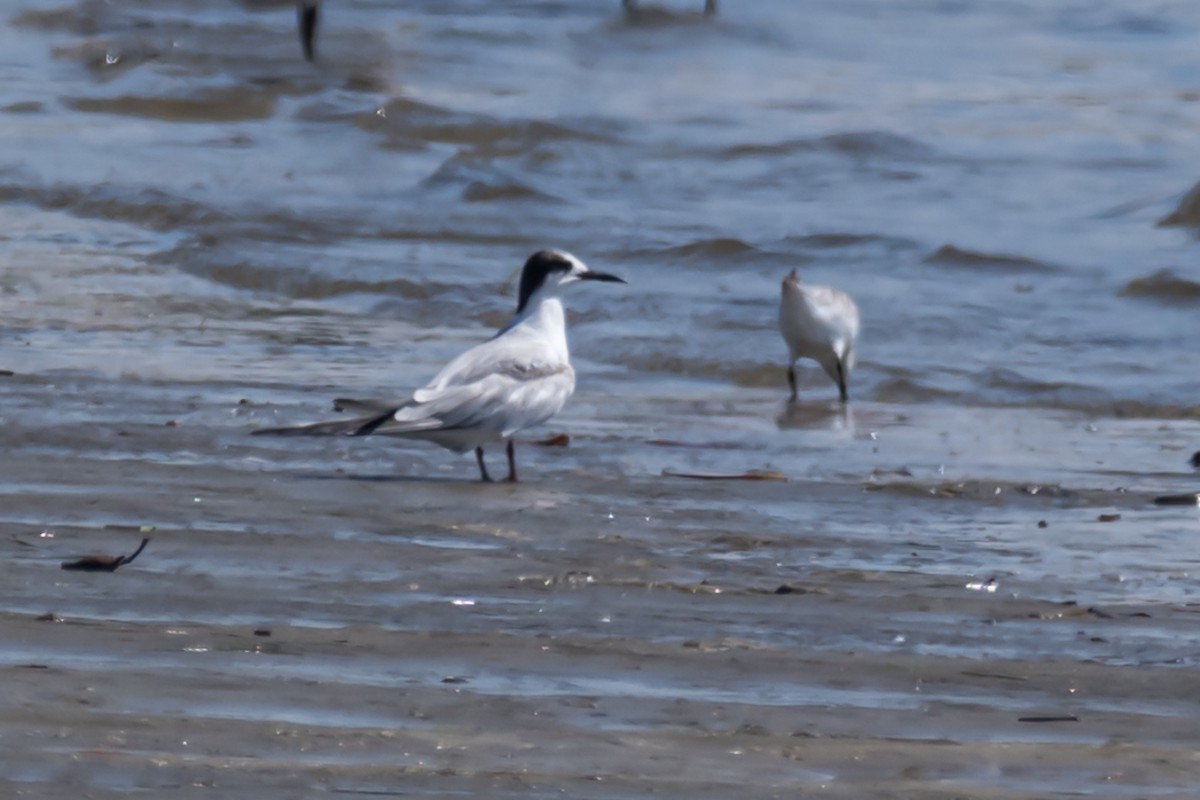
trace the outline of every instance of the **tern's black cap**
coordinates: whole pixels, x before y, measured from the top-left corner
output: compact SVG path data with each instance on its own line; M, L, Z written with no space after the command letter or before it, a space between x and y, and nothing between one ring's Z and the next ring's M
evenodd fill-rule
M573 260L561 251L555 250L541 250L531 255L527 260L523 268L520 281L517 313L521 313L532 296L545 282L550 275L566 273L572 270L575 265Z
M559 281L564 274L573 272L579 280L591 280L626 283L623 279L613 275L589 269L575 257L562 251L550 249L536 252L528 258L523 268L520 283L517 314L523 312L531 298L549 281Z

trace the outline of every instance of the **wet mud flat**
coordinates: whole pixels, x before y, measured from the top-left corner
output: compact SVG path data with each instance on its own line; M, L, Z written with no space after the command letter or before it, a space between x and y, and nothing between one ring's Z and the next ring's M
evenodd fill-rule
M6 746L5 783L10 797L115 797L133 789L199 796L213 791L281 798L305 794L549 796L564 792L585 796L784 796L986 798L1193 796L1195 783L1194 672L1159 673L1058 660L976 662L969 659L857 653L799 653L723 638L669 644L628 637L406 632L359 624L336 629L276 628L265 638L243 626L69 622L48 624L7 617L3 628L37 651L44 662L8 665L2 715Z
M11 417L4 433L3 497L0 738L0 788L10 797L227 796L591 796L930 798L1193 797L1200 773L1195 756L1200 682L1193 632L1200 610L1183 578L1156 588L1157 567L1124 578L1055 561L1054 544L1082 531L1093 544L1122 525L1185 527L1194 508L1157 509L1139 492L1009 492L913 477L882 483L863 462L856 477L786 471L787 481L694 481L657 474L664 441L620 440L567 414L571 447L538 448L525 443L526 484L485 486L471 480L472 464L421 445L351 447L327 442L292 448L245 435L269 408L210 400L226 390L55 376L75 389L56 409L59 425L36 413ZM60 563L92 553L128 554L148 530L147 550L116 572L64 572ZM731 472L753 455L736 449L692 448L706 469ZM48 380L19 374L6 379L15 407L33 408ZM189 413L170 426L150 412L166 391L193 397ZM1097 521L1116 502L1121 520Z

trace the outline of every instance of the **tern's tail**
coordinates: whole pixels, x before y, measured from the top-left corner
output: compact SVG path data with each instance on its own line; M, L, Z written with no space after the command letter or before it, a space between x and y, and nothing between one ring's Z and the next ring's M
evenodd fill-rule
M336 398L333 402L334 410L340 412L356 412L364 414L376 414L386 412L394 412L402 403L395 400L379 399L366 399Z
M252 431L252 435L284 435L293 436L297 435L318 436L358 436L369 435L382 424L392 419L395 411L394 407L383 412L353 419L314 423L296 426L260 429Z

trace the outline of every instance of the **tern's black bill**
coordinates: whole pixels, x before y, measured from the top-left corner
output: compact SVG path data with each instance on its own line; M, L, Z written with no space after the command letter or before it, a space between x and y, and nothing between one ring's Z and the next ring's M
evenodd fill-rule
M628 283L623 278L607 273L590 270L583 273L578 277L582 280L593 280L607 282L611 282Z

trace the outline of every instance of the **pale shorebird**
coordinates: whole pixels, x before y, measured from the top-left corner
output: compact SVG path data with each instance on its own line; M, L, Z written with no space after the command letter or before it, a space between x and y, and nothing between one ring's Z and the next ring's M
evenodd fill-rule
M417 390L407 402L387 404L381 401L336 400L335 406L371 412L353 419L314 423L300 426L255 430L254 434L363 436L386 435L428 440L460 454L474 449L482 480L491 481L484 460L484 446L505 441L509 468L508 481L517 481L513 437L518 432L545 422L560 410L574 391L575 376L569 357L561 292L567 285L584 280L625 283L622 278L589 269L581 260L561 250L542 250L527 258L521 274L516 314L493 338L468 350L447 364L426 387Z
M780 331L789 351L790 360L787 374L793 400L797 397L795 362L802 357L815 360L838 386L840 400L844 403L848 401L847 381L855 362L855 348L860 326L858 308L852 299L842 291L828 287L802 284L794 270L783 279L779 315Z

